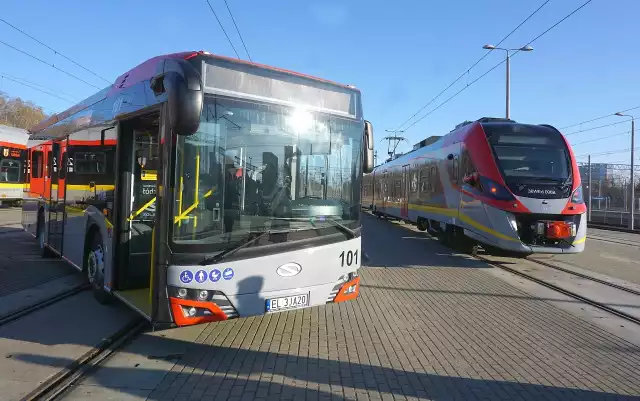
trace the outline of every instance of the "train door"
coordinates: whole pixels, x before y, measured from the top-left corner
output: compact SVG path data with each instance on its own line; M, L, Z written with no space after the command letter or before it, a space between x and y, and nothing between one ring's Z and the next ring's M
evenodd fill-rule
M63 235L65 206L64 201L64 185L66 174L61 172L67 168L61 168L61 158L63 146L62 142L54 142L48 150L48 159L50 186L48 185L50 198L48 212L49 210L48 229L48 245L62 255L62 245Z
M401 217L408 219L408 214L409 188L410 184L409 175L409 165L403 165L402 168L401 191L400 195L402 196L400 200L401 204Z
M155 233L157 172L160 167L160 155L158 118L153 115L121 123L118 135L118 203L120 212L117 218L118 234L115 295L145 315L151 318L152 308L152 282L153 242Z
M54 174L54 169L57 170L57 166L53 166L56 161L53 156L53 144L48 144L44 146L45 154L45 175L44 198L50 201L51 197L52 190L57 189L57 174Z
M30 196L38 198L40 197L44 197L45 179L45 166L46 164L44 146L39 146L30 149L29 153L30 167Z

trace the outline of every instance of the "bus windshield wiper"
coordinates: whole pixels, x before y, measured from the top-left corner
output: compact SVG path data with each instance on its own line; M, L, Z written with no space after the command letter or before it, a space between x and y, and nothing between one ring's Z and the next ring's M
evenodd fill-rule
M230 248L219 253L214 256L206 257L199 265L208 265L220 263L223 260L240 250L256 242L261 238L268 234L271 234L272 232L267 230L262 232L255 236L251 236L246 240L236 247Z
M355 231L342 224L337 221L330 219L326 219L326 221L327 221L337 228L342 232L346 234L349 238L350 239L356 238L357 235Z

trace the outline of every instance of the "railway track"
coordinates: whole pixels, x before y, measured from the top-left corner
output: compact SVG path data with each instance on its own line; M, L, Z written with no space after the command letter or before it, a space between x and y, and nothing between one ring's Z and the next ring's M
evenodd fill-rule
M609 238L591 235L589 235L588 238L590 240L594 240L612 243L629 246L640 247L640 241L633 241L621 238L616 237L614 238Z
M568 290L544 280L538 278L513 268L507 266L502 262L492 260L480 255L471 255L474 257L487 263L492 266L496 267L529 280L580 301L639 325L640 325L640 318L626 313L602 303ZM628 292L638 295L640 295L637 291L600 280L587 275L575 274L575 275ZM566 271L566 269L559 268L570 274L574 274L576 272Z
M11 313L0 316L0 327L42 309L79 293L89 288L89 284L83 284L44 300L27 307Z
M136 319L131 322L120 330L104 340L99 344L77 359L72 363L45 381L23 398L22 401L49 401L62 398L64 394L83 378L120 349L124 345L134 338L139 334L148 326L148 322L142 319Z
M595 282L629 293L640 296L640 291L617 284L604 280L585 274L581 273L555 265L554 264L531 258L526 258L526 260L563 272L568 274Z

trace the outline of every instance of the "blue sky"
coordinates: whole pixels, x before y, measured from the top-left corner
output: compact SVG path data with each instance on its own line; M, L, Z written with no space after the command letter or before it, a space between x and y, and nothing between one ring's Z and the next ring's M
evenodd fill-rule
M283 1L227 0L254 61L355 85L362 90L366 118L374 123L378 153L384 158L386 144L379 141L388 129L395 129L455 79L484 54L483 44L498 42L545 1L541 0L471 0L429 1L327 0ZM511 118L523 122L552 124L559 128L640 105L640 53L637 49L640 0L596 0L531 45L536 50L514 56L511 63ZM63 7L46 0L4 0L2 18L111 81L145 59L164 53L202 49L228 56L235 56L205 0L144 2L115 0L107 2L65 1ZM409 143L398 148L404 150L425 137L445 133L464 120L504 115L505 65L501 66L405 132ZM25 79L80 100L92 94L96 89L0 44L0 73ZM587 160L582 156L629 148L630 124L617 116L562 130L565 134L613 123L619 124L568 135L580 160ZM584 2L580 0L552 0L501 46L521 47ZM107 84L4 24L0 23L0 39L103 88ZM0 91L38 103L49 112L62 111L71 104L2 78ZM426 113L502 60L504 52L493 52L425 111ZM246 56L222 0L210 0L241 57ZM629 162L628 151L592 157L594 162ZM640 108L630 111L640 118Z

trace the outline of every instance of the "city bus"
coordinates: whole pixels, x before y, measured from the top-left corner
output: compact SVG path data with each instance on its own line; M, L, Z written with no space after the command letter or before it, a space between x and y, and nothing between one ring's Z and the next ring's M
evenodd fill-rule
M26 159L28 134L27 130L4 125L0 125L0 205L9 204L14 204L20 201L23 195L23 189L27 175L26 171L28 167L26 163Z
M37 239L44 257L60 257L85 274L97 301L105 303L117 298L159 327L183 326L354 300L359 295L359 268L362 260L360 211L362 174L373 170L373 128L363 117L360 91L354 87L280 69L197 51L155 56L118 77L113 84L62 113L50 117L31 128L28 149L32 167L23 205L23 227Z

